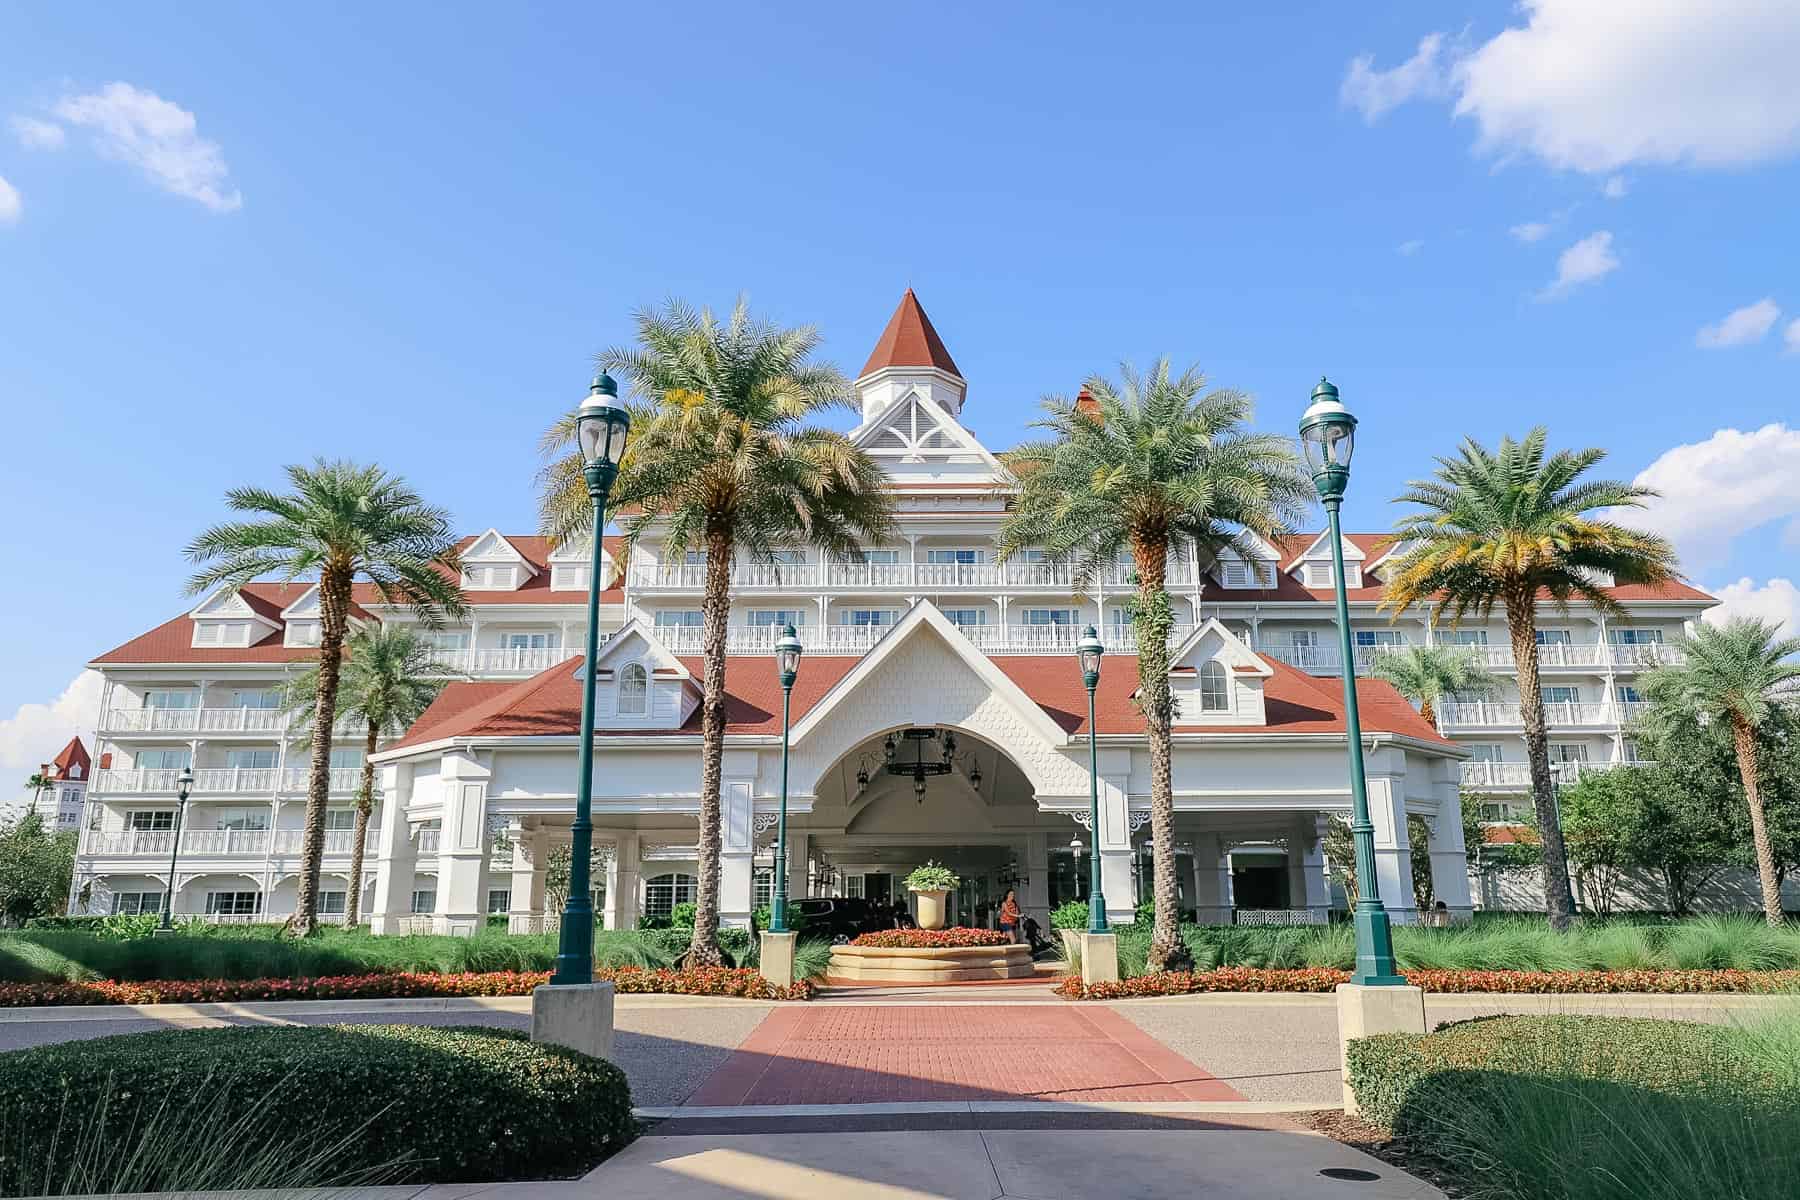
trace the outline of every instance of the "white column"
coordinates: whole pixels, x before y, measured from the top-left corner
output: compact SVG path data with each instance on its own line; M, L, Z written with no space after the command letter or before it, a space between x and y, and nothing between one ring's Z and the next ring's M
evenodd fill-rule
M1307 815L1298 822L1288 839L1289 906L1298 909L1304 908L1323 916L1329 913L1330 897L1323 846L1323 818Z
M1204 833L1194 839L1194 855L1196 875L1196 919L1203 924L1231 924L1233 903L1229 851L1218 833Z
M510 871L509 931L516 933L536 932L541 930L541 886L536 883L543 863L543 852L538 849L539 833L537 829L516 828L512 832L512 851Z
M1042 926L1046 937L1055 937L1050 931L1048 879L1049 871L1049 833L1034 832L1026 835L1020 863L1026 879L1020 890L1019 902L1023 913L1037 919Z
M639 836L636 832L621 830L615 836L617 847L614 858L608 869L608 884L604 912L604 927L609 930L630 929L635 928L638 916L637 898L639 882Z
M381 767L383 800L380 808L375 891L369 914L372 932L376 934L399 933L410 907L416 864L416 852L406 817L406 809L412 788L413 768L409 763Z
M1137 902L1132 849L1128 822L1131 752L1127 748L1099 752L1099 801L1101 829L1094 831L1094 841L1100 854L1101 878L1109 923L1132 923Z
M790 826L787 839L787 863L775 863L775 869L780 870L785 866L787 873L787 894L790 902L807 897L809 890L809 871L810 835L803 831L796 831Z
M758 757L756 751L728 751L724 756L721 791L721 841L719 905L721 926L748 928L752 909L754 842L752 824Z
M443 756L440 777L442 801L442 828L440 833L434 930L441 935L468 936L478 931L485 919L485 896L481 890L488 852L486 836L486 802L490 771L469 751L453 751Z
M1444 903L1454 919L1462 919L1474 911L1462 821L1458 763L1448 760L1437 760L1432 763L1433 788L1438 800L1437 816L1428 823L1430 831L1429 846L1433 896Z
M1412 881L1410 850L1404 797L1405 773L1404 752L1390 746L1367 756L1367 776L1368 804L1374 829L1373 840L1380 896L1393 924L1416 924L1418 916Z

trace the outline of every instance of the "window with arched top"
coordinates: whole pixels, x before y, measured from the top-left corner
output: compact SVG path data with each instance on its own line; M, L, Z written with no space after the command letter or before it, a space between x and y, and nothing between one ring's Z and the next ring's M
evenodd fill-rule
M673 909L677 904L694 902L697 892L697 877L684 873L676 872L646 878L644 885L644 916L652 919L667 920L672 914Z
M620 673L618 685L618 714L623 715L643 715L647 712L648 694L648 677L646 669L641 664L633 663L625 666Z
M1211 713L1231 712L1229 679L1224 665L1216 660L1205 662L1200 668L1199 675L1202 712Z

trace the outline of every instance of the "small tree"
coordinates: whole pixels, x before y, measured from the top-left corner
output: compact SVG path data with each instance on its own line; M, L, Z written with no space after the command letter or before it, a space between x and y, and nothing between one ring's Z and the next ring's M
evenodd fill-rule
M1559 803L1567 853L1583 897L1596 916L1607 917L1613 913L1624 870L1633 864L1635 852L1644 840L1644 790L1664 785L1649 767L1585 773L1575 784L1563 790Z
M37 810L43 792L51 788L54 783L53 777L44 770L40 769L29 776L24 785L33 792L33 811Z
M53 833L46 826L40 814L32 811L0 831L0 925L18 926L35 917L46 916L60 911L71 890L75 852L76 836L73 832Z
M1630 852L1633 863L1655 871L1663 880L1669 912L1682 917L1691 915L1697 895L1725 869L1732 855L1731 828L1716 805L1707 798L1671 785L1665 777L1638 794L1643 809Z

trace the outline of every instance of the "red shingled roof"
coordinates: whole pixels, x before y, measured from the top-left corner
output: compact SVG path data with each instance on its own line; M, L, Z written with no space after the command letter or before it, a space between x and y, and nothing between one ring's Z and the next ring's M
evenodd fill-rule
M73 780L86 781L91 774L91 760L87 750L79 737L73 737L52 762L51 778L58 780ZM72 777L69 772L73 767L79 767L79 772Z
M572 659L519 683L452 683L392 749L453 737L573 736L579 731L580 703L579 659ZM1270 661L1274 675L1264 683L1267 724L1254 726L1175 726L1177 733L1237 734L1343 733L1343 703L1335 681L1317 680L1283 663ZM1080 676L1065 655L993 656L991 660L1069 734L1086 733L1086 694ZM727 734L770 735L780 733L781 689L768 656L728 656L726 671ZM1108 656L1096 698L1097 726L1100 734L1139 734L1144 722L1131 699L1138 685L1135 656ZM1359 681L1359 700L1364 731L1399 734L1451 745L1384 681ZM857 656L808 656L793 691L792 717L796 723L860 662ZM702 721L697 708L682 728L665 730L598 729L599 734L696 734ZM698 679L702 672L702 659L684 656L681 663Z
M938 368L962 379L950 354L912 291L909 286L859 376L863 377L884 368L901 366Z
M310 581L254 582L239 589L239 594L256 614L274 623L278 628L250 647L194 647L192 621L185 613L93 659L97 664L157 663L279 663L308 660L317 656L313 648L284 646L281 613L313 586ZM552 548L547 538L527 535L507 535L507 539L539 570L516 591L481 590L464 593L471 605L577 604L585 599L585 591L552 591L548 560ZM375 619L365 606L381 603L379 593L373 584L359 583L352 587L352 613L363 620ZM623 538L610 535L603 539L604 547L617 563L623 552ZM616 583L601 593L602 604L623 603L623 588ZM455 548L466 549L479 534L460 538Z

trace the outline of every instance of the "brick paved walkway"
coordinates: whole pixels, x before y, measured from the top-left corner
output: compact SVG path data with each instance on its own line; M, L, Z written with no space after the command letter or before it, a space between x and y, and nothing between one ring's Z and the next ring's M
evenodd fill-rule
M1129 1102L1242 1100L1241 1095L1114 1012L1098 1007L984 1005L784 1007L775 1009L686 1102L690 1105L826 1104L1014 1099Z

